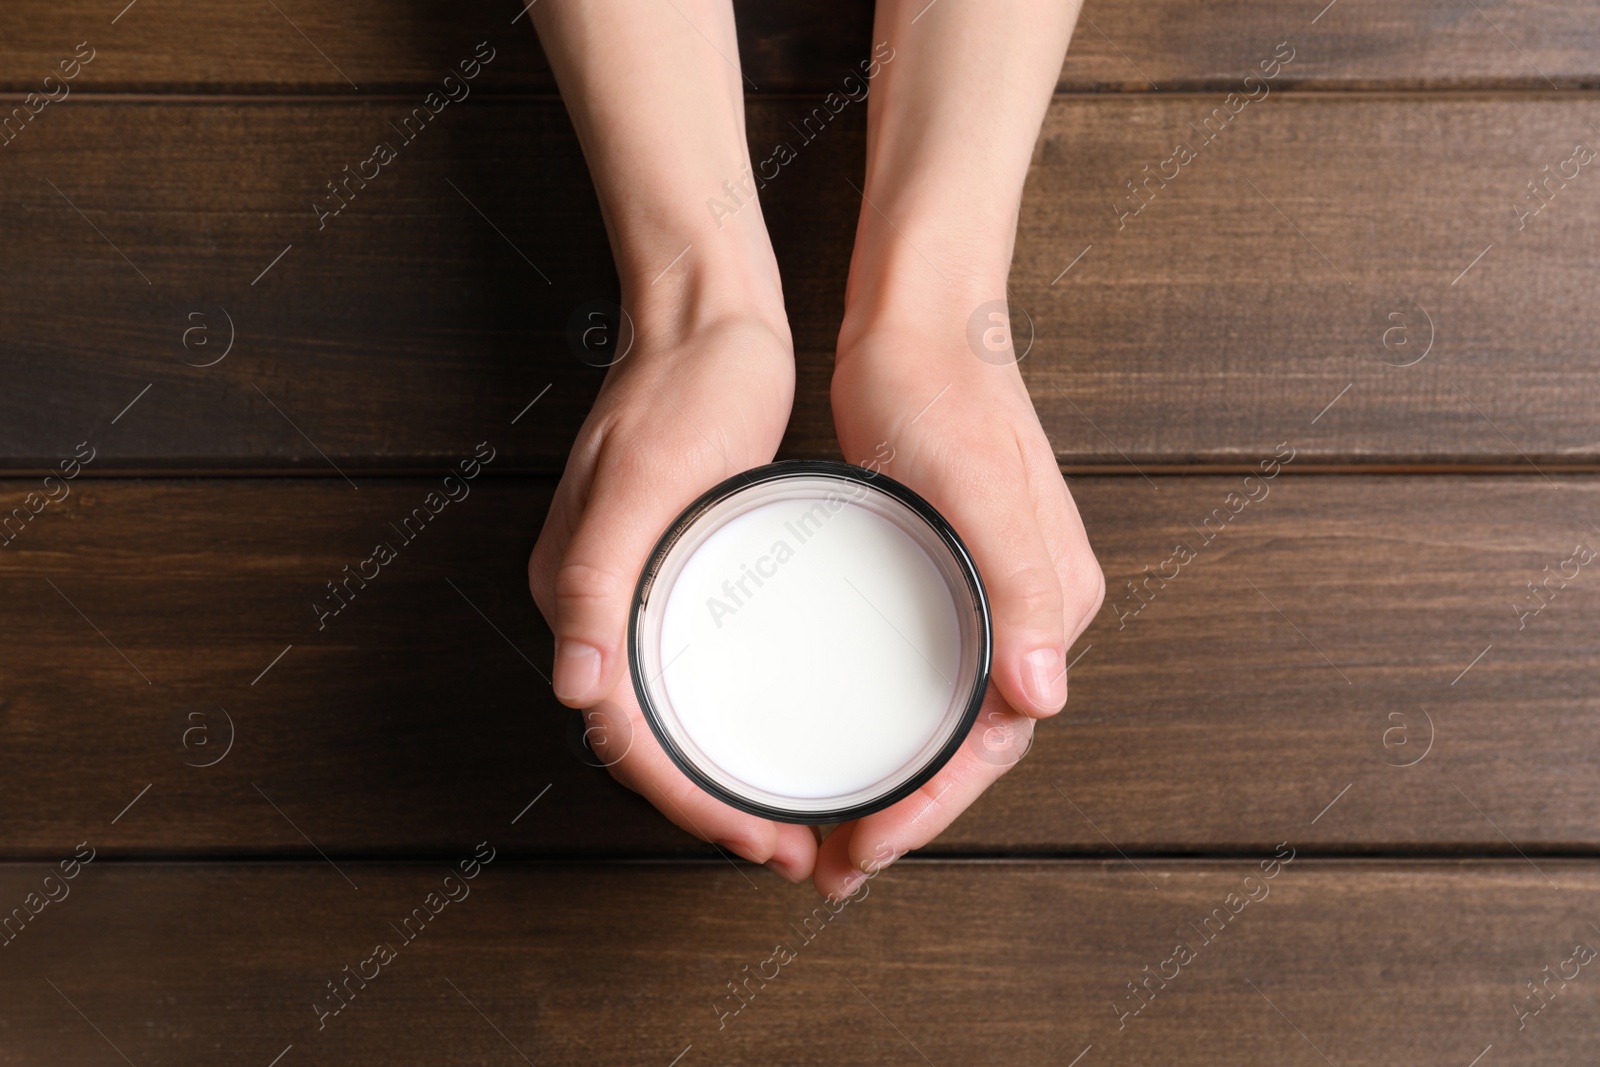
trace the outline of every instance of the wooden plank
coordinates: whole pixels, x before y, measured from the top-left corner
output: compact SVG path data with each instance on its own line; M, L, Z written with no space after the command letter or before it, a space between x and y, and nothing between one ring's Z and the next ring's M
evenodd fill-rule
M85 104L40 116L0 157L0 204L8 245L0 285L27 298L9 302L0 366L10 387L0 399L0 461L16 469L49 466L87 436L116 434L98 469L254 468L267 470L416 469L450 458L465 440L495 435L510 469L557 471L603 373L579 361L567 326L580 305L616 295L607 245L578 149L559 104L474 102L445 112L337 216L320 221L312 204L403 115L397 104ZM1589 466L1600 460L1591 414L1599 401L1590 237L1600 218L1600 200L1586 168L1519 232L1514 206L1543 166L1558 166L1590 132L1584 97L1355 97L1300 94L1250 104L1121 230L1115 206L1123 180L1160 166L1220 97L1060 98L1051 111L1025 199L1011 297L1030 318L1035 341L1022 366L1065 465L1240 463L1290 438L1308 462ZM846 179L861 165L862 114L848 110L763 192L785 276L799 356L799 389L786 455L833 454L827 387L858 198ZM756 152L789 139L802 102L773 100L751 108Z
M422 4L400 8L366 0L343 4L302 0L266 4L174 5L146 4L129 9L113 27L103 6L81 0L59 4L20 3L0 13L0 91L30 92L79 41L88 38L96 49L95 59L78 75L77 87L92 92L375 94L435 86L486 41L495 55L474 88L483 92L554 93L557 87L520 0L456 7ZM808 0L742 1L736 5L742 63L757 92L788 92L830 88L871 51L872 4L858 2L828 6ZM708 46L708 59L722 62Z
M553 81L517 0L457 9L434 5L390 6L367 0L341 4L295 0L275 5L108 5L68 0L61 3L15 3L0 12L0 90L29 92L78 41L91 41L97 57L80 75L79 87L93 91L238 92L382 92L434 83L485 39L501 53L483 88L496 91L552 91ZM1182 0L1147 0L1126 4L1090 0L1059 81L1062 90L1134 90L1232 87L1285 40L1296 50L1283 83L1319 87L1591 87L1597 83L1600 28L1582 5L1550 5L1518 0L1469 5L1429 0L1394 6L1379 13L1281 0L1239 0L1198 9ZM760 93L825 91L850 71L871 46L871 3L826 4L805 0L736 4L743 67Z
M703 848L575 754L546 681L550 640L526 591L524 565L547 503L548 482L480 477L408 543L393 528L441 482L397 479L144 481L78 479L1 550L0 791L5 856L47 858L62 840L119 819L104 848L128 855L274 854L383 855L449 851L490 825L506 825L500 847L526 855L703 853ZM1600 615L1595 564L1575 560L1574 545L1596 546L1600 482L1593 478L1296 476L1293 461L1275 479L1087 477L1071 483L1111 587L1101 616L1074 648L1068 711L1040 728L1032 751L936 843L944 851L1116 854L1112 850L1201 853L1270 847L1294 824L1298 842L1325 851L1592 852L1600 843L1600 680L1593 637ZM335 615L327 585L370 556L380 539L398 554ZM7 481L0 501L17 505L34 483ZM1542 609L1527 586L1548 581Z
M437 865L343 865L349 884L326 864L150 866L90 863L9 944L0 984L7 1053L17 1061L75 1065L223 1062L259 1064L370 1062L401 1064L854 1063L1152 1064L1333 1063L1346 1067L1411 1062L1467 1065L1490 1048L1494 1064L1586 1064L1600 1033L1591 960L1600 941L1590 923L1600 876L1593 864L1566 862L1440 864L1316 863L1288 842L1267 881L1257 857L1231 863L1053 864L907 864L881 874L834 914L808 889L724 866L526 867L497 856L468 882ZM7 906L39 890L48 867L7 867L0 880ZM1524 983L1564 970L1572 979L1551 978L1543 1008ZM1129 991L1132 981L1149 981L1147 1001ZM727 985L749 981L743 1001ZM492 850L498 827L482 828Z
M1532 182L1596 140L1583 99L1284 97L1247 106L1207 144L1217 98L1193 97L1156 103L1107 98L1055 108L1037 151L1012 278L1013 299L1032 315L1042 359L1027 370L1033 396L1065 462L1249 459L1287 438L1315 459L1388 462L1549 464L1587 462L1596 454L1591 413L1600 402L1600 375L1586 300L1600 187L1585 170L1546 204L1528 192ZM1518 215L1524 193L1545 207L1529 219ZM1179 144L1198 154L1180 167ZM1123 182L1140 181L1138 201Z
M566 450L604 373L579 361L563 338L567 321L580 302L617 295L609 248L575 140L559 104L447 108L408 145L390 124L410 114L398 105L109 105L43 115L0 159L17 211L3 281L22 285L28 259L66 273L35 283L42 299L30 307L12 303L18 322L5 341L7 381L0 451L43 467L95 432L120 435L102 466L288 467L330 472L330 466L430 466L491 435L512 464L546 465ZM335 217L321 218L313 205L338 206L326 184L370 157L379 139L399 144L397 157ZM540 405L512 426L512 421L548 387ZM531 214L512 208L519 201L543 205Z

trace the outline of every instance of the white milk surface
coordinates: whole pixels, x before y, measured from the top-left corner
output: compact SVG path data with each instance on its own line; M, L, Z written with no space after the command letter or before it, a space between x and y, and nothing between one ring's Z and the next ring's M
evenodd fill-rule
M892 522L841 497L820 497L767 503L727 522L694 551L667 596L661 632L662 683L684 728L701 750L726 773L756 788L799 800L833 797L868 788L907 764L936 732L952 700L960 658L960 628L956 605L939 569L918 544Z

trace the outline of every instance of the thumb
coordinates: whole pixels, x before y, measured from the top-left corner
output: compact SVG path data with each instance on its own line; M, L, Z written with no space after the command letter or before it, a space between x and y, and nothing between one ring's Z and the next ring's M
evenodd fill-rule
M1037 524L1034 503L1021 488L996 488L985 494L960 493L947 513L965 540L982 576L990 602L994 633L992 680L1012 708L1036 717L1054 714L1062 709L1067 698L1065 604L1061 578Z
M601 455L598 469L553 578L555 654L552 682L555 696L570 707L590 707L612 691L626 669L625 634L635 586L644 562L667 523L701 490L659 476L636 450L621 450L621 457L610 462Z

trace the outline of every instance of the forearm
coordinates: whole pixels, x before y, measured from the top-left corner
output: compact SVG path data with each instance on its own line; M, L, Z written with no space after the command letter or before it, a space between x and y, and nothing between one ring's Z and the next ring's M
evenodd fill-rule
M744 128L743 92L731 6L728 0L674 0L652 4L631 0L547 0L532 7L533 19L560 86L594 181L625 295L670 305L695 296L781 300L771 250L753 189L734 215L718 218L707 206L708 199L726 200L725 181L738 189L750 163Z
M1065 0L1034 0L1006 5L1003 17L991 7L922 0L878 0L874 40L887 41L896 51L875 80L870 101L865 193L852 263L847 322L876 318L890 308L962 308L1003 296L1014 241L1019 203L1032 152L1077 15L1077 7Z

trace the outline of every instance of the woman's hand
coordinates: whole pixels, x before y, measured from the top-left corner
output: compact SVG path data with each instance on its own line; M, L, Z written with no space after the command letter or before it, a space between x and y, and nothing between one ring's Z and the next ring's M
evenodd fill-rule
M535 4L529 10L558 80L589 166L613 249L625 307L636 326L635 346L611 371L574 447L529 565L530 589L556 636L553 688L564 704L588 710L590 743L622 783L642 794L681 828L798 881L811 875L816 840L810 828L773 823L739 812L698 789L666 758L637 708L625 652L626 626L636 579L657 538L687 504L726 477L772 460L789 416L794 386L792 347L776 263L758 203L750 197L731 215L710 211L706 204L750 168L732 8L725 0L678 0L669 4L640 4L633 0L588 0L581 4Z
M886 810L840 826L822 845L814 877L818 890L835 897L851 892L869 872L932 839L1026 752L1035 720L1059 712L1067 697L1066 652L1100 609L1106 583L1015 364L996 365L976 356L967 344L965 316L931 329L926 313L915 320L851 333L839 353L831 391L835 425L846 458L875 466L929 500L953 525L974 557L990 598L995 634L990 691L969 740L943 769L916 793Z
M885 862L930 841L1027 749L1035 719L1058 712L1066 700L1066 651L1103 602L1104 580L1012 357L968 344L969 319L990 327L987 311L1006 295L1025 177L1077 15L1077 6L1046 0L1016 0L1000 18L983 5L928 5L922 0L878 0L873 39L886 45L870 96L865 174L832 389L836 429L847 460L873 462L926 498L951 521L975 558L991 599L995 646L990 689L971 739L918 793L888 809L838 828L821 847L813 881L827 895L846 893Z
M557 698L573 708L585 708L590 744L618 781L644 796L681 828L798 882L810 876L817 848L809 827L773 823L728 807L691 783L664 754L638 708L626 655L626 630L636 581L654 543L674 518L700 494L733 474L772 461L793 404L794 370L789 334L781 313L763 318L749 313L753 300L721 299L730 289L716 286L718 311L706 310L691 283L685 304L672 304L671 314L633 311L638 331L635 347L611 372L574 445L528 567L531 591L556 637L553 683Z

